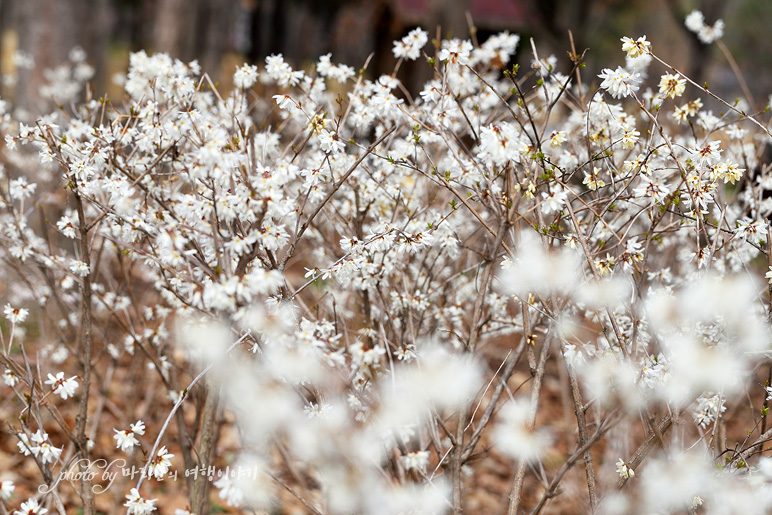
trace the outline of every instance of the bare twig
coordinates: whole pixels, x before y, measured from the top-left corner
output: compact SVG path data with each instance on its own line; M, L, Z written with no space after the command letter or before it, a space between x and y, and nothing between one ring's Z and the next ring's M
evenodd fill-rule
M527 429L532 430L534 426L539 407L539 401L546 364L552 342L552 338L549 333L542 347L538 364L533 379L530 403L530 410L526 425ZM521 459L516 469L513 485L509 498L508 515L516 515L520 507L523 484L527 462Z

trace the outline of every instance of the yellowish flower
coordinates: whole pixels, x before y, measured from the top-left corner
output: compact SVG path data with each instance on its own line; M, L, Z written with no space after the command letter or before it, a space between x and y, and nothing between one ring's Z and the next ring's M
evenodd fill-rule
M627 56L631 58L636 58L648 53L650 53L651 43L647 40L645 35L634 41L630 38L626 37L621 38L622 44L622 50L627 53Z
M662 75L659 85L659 92L666 98L673 98L680 97L685 91L686 80L681 78L680 74L676 74L674 75L665 73L667 74Z

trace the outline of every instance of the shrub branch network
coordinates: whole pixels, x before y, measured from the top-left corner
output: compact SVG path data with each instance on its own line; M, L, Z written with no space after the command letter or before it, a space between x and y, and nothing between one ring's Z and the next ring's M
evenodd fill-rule
M671 65L655 41L622 36L619 60L596 76L586 74L583 54L545 55L507 31L486 39L433 41L419 28L394 43L395 72L375 78L323 56L308 70L295 70L279 55L236 68L231 91L220 90L197 64L140 52L131 55L122 100L89 95L86 84L93 72L77 48L43 88L49 114L36 118L0 100L0 250L4 318L1 329L3 462L15 465L0 472L0 514L116 513L131 515L282 512L387 514L484 512L533 513L769 513L772 509L772 461L769 457L770 335L772 175L764 151L770 144L768 109L746 95L727 102ZM697 10L684 21L705 45L722 45L723 21L709 25ZM415 96L397 78L405 61L419 61L433 76Z

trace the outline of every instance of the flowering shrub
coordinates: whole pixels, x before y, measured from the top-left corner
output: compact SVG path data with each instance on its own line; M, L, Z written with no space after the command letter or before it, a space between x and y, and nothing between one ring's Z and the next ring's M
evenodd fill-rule
M599 91L588 90L581 54L564 61L534 53L529 70L508 65L521 40L506 32L479 44L454 39L429 46L427 34L417 29L395 44L396 73L371 80L324 55L312 71L295 70L279 56L270 56L263 70L246 64L234 74L235 89L224 97L197 66L161 55L133 54L125 82L125 103L96 98L68 106L89 73L58 70L46 92L65 91L67 104L30 124L17 122L3 103L2 271L6 300L2 347L5 429L17 445L1 447L26 466L3 471L1 494L4 513L102 512L204 514L215 505L233 512L297 508L313 513L435 513L485 510L473 494L488 463L502 463L508 486L499 494L511 513L557 509L567 496L578 513L767 512L772 508L772 460L761 455L772 431L767 429L769 352L768 293L759 279L768 270L772 180L762 155L771 133L743 99L728 104L669 65L646 38L621 38L626 65L602 71ZM413 99L396 79L401 62L424 57L435 75ZM686 23L707 44L721 37L723 22L708 28L701 15L691 14ZM548 392L564 399L546 413Z

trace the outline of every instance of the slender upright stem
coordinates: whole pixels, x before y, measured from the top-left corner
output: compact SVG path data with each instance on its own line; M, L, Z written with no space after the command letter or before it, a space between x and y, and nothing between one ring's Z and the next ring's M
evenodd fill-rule
M533 379L533 383L531 393L531 405L529 415L527 422L527 429L532 430L534 426L539 406L539 400L545 369L546 362L548 357L552 339L548 336L543 345L538 364ZM525 460L521 460L518 464L512 489L509 498L508 515L513 515L517 514L522 498L522 491L527 463Z
M75 422L75 434L77 450L80 457L78 462L81 473L88 469L88 438L86 433L88 417L89 394L91 378L93 344L92 333L92 305L90 248L88 236L88 229L81 196L75 189L75 197L79 222L81 259L89 268L89 273L82 278L81 289L81 322L79 334L79 355L81 366L82 391ZM82 473L81 490L80 494L83 504L83 515L90 515L94 514L94 498L91 483L88 474Z
M198 466L199 470L205 469L214 464L215 451L219 435L217 417L220 405L218 388L209 385L205 402L201 433L198 452L199 459ZM204 515L208 512L208 495L210 487L210 481L207 474L199 474L194 483L193 490L190 494L191 505L194 513Z

